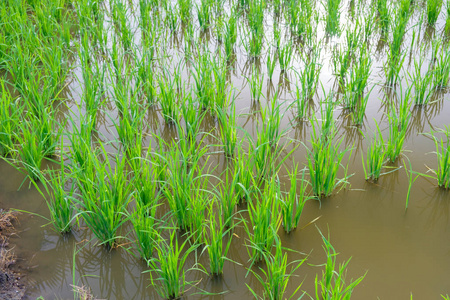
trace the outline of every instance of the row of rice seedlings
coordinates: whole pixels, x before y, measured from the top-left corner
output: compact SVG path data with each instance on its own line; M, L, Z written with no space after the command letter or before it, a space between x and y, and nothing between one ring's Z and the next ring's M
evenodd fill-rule
M296 260L288 263L287 253L283 253L283 248L281 245L281 241L277 235L275 238L275 254L271 254L270 252L264 253L263 257L267 267L267 271L260 267L260 271L263 273L264 277L252 270L250 270L263 287L263 295L258 295L247 283L246 285L255 298L256 299L264 299L277 300L286 298L287 287L290 280L296 270L305 262L306 258L302 260ZM299 291L302 286L301 282L288 299L292 298ZM305 293L303 293L299 299L303 297Z
M328 299L332 300L337 299L350 299L354 290L362 281L364 279L366 274L354 280L350 280L350 284L345 282L348 265L351 259L338 265L337 264L337 253L329 240L325 238L321 232L319 231L322 237L324 243L323 247L327 257L327 261L325 264L325 270L322 271L322 275L320 279L316 275L315 282L315 295L316 299Z
M292 171L288 171L289 176L290 180L290 188L287 194L282 196L280 191L281 211L282 217L283 227L286 233L290 233L292 230L296 229L299 223L300 219L304 206L307 201L311 199L306 190L308 186L308 182L306 181L305 176L306 171L304 168L302 171L302 177L300 181L300 189L297 188L297 183L298 165L295 165L295 167Z
M100 243L109 248L113 248L117 246L118 242L121 238L118 234L119 228L125 223L128 218L127 213L127 208L132 196L131 185L128 184L126 174L126 159L116 155L113 162L101 143L99 151L90 152L84 168L84 174L76 173L81 199L74 200L78 206L79 213L88 227L100 241ZM103 160L99 155L103 156Z
M243 220L245 230L248 236L247 250L253 265L255 263L264 260L264 254L270 252L271 249L277 237L277 232L281 224L281 214L279 214L280 202L278 199L277 182L274 176L265 181L262 190L257 189L257 197L252 201L248 201L248 220Z

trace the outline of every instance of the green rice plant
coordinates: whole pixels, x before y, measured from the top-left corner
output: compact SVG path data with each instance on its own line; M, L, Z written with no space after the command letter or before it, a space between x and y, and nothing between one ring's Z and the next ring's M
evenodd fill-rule
M198 55L198 60L193 64L195 72L194 71L193 75L195 82L195 91L197 99L201 105L203 109L207 109L211 107L215 103L212 103L215 98L216 91L214 89L214 84L213 80L214 76L213 68L213 64L211 60L210 53L204 50L204 52Z
M288 171L289 176L290 180L290 188L287 194L283 196L279 192L279 200L281 203L281 210L283 221L283 226L286 233L290 233L292 230L296 229L299 223L305 203L312 198L307 194L306 189L308 185L305 179L305 169L302 170L302 175L301 182L299 191L297 188L297 183L298 165L296 164L294 168L291 172Z
M345 283L348 264L351 259L338 265L337 264L337 253L329 240L326 239L320 231L324 243L323 247L327 257L326 263L324 264L325 268L320 279L316 275L315 282L315 295L316 299L338 300L339 299L350 299L354 290L362 281L365 277L365 274L355 280L351 279L349 284Z
M186 134L185 138L190 141L195 141L197 137L200 133L200 127L203 120L205 118L206 112L202 112L199 104L192 99L191 93L185 93L184 102L181 108L181 114L183 118L185 126L185 134Z
M62 159L60 163L60 168L56 170L51 170L48 174L48 180L42 172L39 176L40 185L33 181L36 188L46 201L50 214L50 221L56 231L62 234L69 233L72 228L72 223L75 218L77 218L73 201L75 193L75 182L72 174L66 174L66 169L64 165L64 160ZM68 184L70 186L68 190L65 189Z
M447 35L450 33L450 1L447 0L446 3L446 20L445 24L444 31Z
M388 0L377 0L376 4L379 17L378 21L382 32L385 33L389 30L389 28L391 20L391 15L388 3Z
M166 6L165 10L166 12L166 16L165 23L167 24L166 26L173 32L175 32L177 30L178 26L178 7L175 3L173 6L170 2L165 2L165 6Z
M256 299L268 299L272 300L291 299L301 288L302 284L300 283L288 299L286 297L287 287L290 279L298 268L304 263L306 259L293 261L288 263L287 253L283 253L283 247L281 246L281 242L278 236L275 239L275 254L271 254L270 252L264 253L264 260L267 266L267 271L260 267L260 271L264 274L264 278L254 271L250 270L263 287L263 295L258 295L247 283L246 285L255 298ZM304 297L305 291L300 298ZM287 270L289 266L291 270Z
M207 177L205 170L206 166L199 166L199 158L206 152L205 148L199 149L196 147L189 147L188 154L184 149L188 147L175 143L170 149L163 159L166 170L166 178L163 188L163 192L176 221L177 226L182 230L192 230L192 232L197 238L201 233L200 229L204 218L204 210L206 209L209 199L206 191ZM178 143L182 143L184 139L180 139Z
M427 0L426 3L427 23L430 25L434 25L436 22L440 13L442 7L443 1L444 0Z
M172 77L166 69L158 78L158 83L160 92L158 97L161 108L162 114L166 124L173 124L178 122L180 114L179 109L177 102L176 83Z
M383 66L384 74L385 72L386 81L386 85L391 86L395 86L397 83L399 79L400 72L403 66L403 64L406 58L406 54L407 53L403 52L399 54L391 54L391 52L388 52L388 56L386 61Z
M363 167L366 180L371 180L376 182L382 174L381 175L381 170L382 170L386 161L386 155L387 155L385 142L382 135L382 134L377 122L376 124L377 132L375 133L371 143L367 150L365 160L363 154L361 154L362 162Z
M236 43L237 39L237 17L236 13L232 12L228 19L225 23L225 27L224 44L227 61L230 61L232 56L234 52L234 47Z
M210 0L200 0L200 5L196 4L197 10L197 15L200 27L200 29L204 30L210 25L211 19L210 21L210 16L212 15L211 11L212 5L212 1Z
M352 60L352 52L348 49L344 49L343 47L339 47L333 52L333 56L332 59L334 74L338 76L341 82L345 81L344 80L347 76L348 71L350 68Z
M431 98L432 94L432 87L433 73L428 70L424 75L421 74L421 70L423 63L423 59L421 58L417 61L414 57L414 70L412 74L409 74L410 79L414 88L414 95L413 97L415 106L422 106L428 104Z
M325 9L327 12L327 14L325 18L325 32L331 35L335 35L340 33L340 26L341 4L341 0L326 0L325 4L324 5Z
M267 73L270 81L272 81L273 75L276 65L276 60L275 55L273 58L271 55L270 48L266 59Z
M406 99L406 104L401 105L397 112L393 106L390 110L388 115L389 125L389 135L386 148L387 156L389 158L390 162L394 162L399 156L402 152L403 145L406 137L407 125L411 116L409 109L410 105Z
M214 100L213 101L213 106L223 108L227 107L230 101L231 95L231 91L229 91L229 82L227 78L228 69L227 64L226 58L219 54L214 59L212 63L212 69L213 79L214 86L211 88L215 90Z
M290 61L291 63L294 48L292 46L292 42L288 42L278 50L278 59L281 71L283 72L284 71L289 67Z
M250 77L246 79L250 88L251 99L254 101L259 101L262 94L263 77L264 76L259 74L255 66L252 69L252 73Z
M156 85L155 80L156 75L154 70L153 61L154 58L153 47L155 47L148 42L147 41L146 48L140 56L140 58L136 59L136 68L135 77L136 87L140 92L142 96L146 98L149 105L154 105L156 101L157 97Z
M228 260L227 255L231 245L233 235L229 234L232 227L227 227L225 223L224 224L220 208L217 214L212 201L209 210L209 219L207 222L206 228L203 232L203 239L205 242L205 246L202 251L203 252L207 251L210 265L210 273L214 276L218 276L223 274L224 261Z
M245 152L242 146L242 142L237 145L237 153L235 157L234 163L237 170L238 178L236 193L238 198L238 203L248 202L255 191L255 179L252 172L249 172L249 170L253 170L253 163L251 159L251 155Z
M302 92L302 98L304 101L312 99L316 91L322 66L319 61L320 61L320 49L318 46L314 46L309 57L305 58L306 57L302 57L305 67L299 74L301 84Z
M228 114L223 109L219 108L216 109L217 118L219 123L219 127L220 135L224 150L225 157L232 157L235 155L235 151L237 143L237 134L236 113L236 109L233 101Z
M433 82L434 88L439 89L441 89L447 87L450 76L450 49L446 49L442 51L440 55L436 57L436 59L433 71L434 76L433 77Z
M364 39L367 41L372 36L375 31L376 21L376 6L374 5L370 5L370 6L367 13L363 13L360 18L360 22L359 23L363 25Z
M446 189L450 188L450 149L449 145L450 137L450 127L445 125L445 128L437 132L445 134L445 139L441 138L439 141L434 132L431 132L431 135L434 141L436 150L435 152L437 157L437 169L432 171L437 175L438 186Z
M409 168L407 168L405 161L404 159L403 161L403 165L405 169L408 180L408 189L406 197L405 210L408 208L411 190L412 186L414 183L422 174L415 172L412 169L411 161L405 156L408 162L409 166ZM416 175L414 178L413 174L417 174Z
M113 0L112 3L113 11L112 13L114 22L116 23L121 42L123 47L126 51L130 50L133 43L133 34L131 31L130 16L129 18L128 7L120 0Z
M71 68L70 64L68 61L67 54L60 40L55 39L44 42L41 41L41 49L38 54L38 56L43 65L43 67L51 83L50 86L54 87L56 94L65 86L68 75Z
M195 266L185 270L186 261L191 254L197 249L198 245L194 244L190 246L188 244L189 238L180 244L176 236L176 231L173 230L171 234L168 242L159 237L156 248L157 256L148 260L150 279L152 284L160 296L165 299L176 299L182 296L187 291L189 286L194 285L194 282L186 281L186 272L191 271L196 269Z
M450 296L447 294L446 296L442 295L440 296L445 300L449 300L450 298Z
M238 191L239 187L239 174L241 170L235 166L233 170L227 169L223 173L226 175L220 177L224 177L222 181L218 184L215 190L217 195L222 218L223 218L223 226L230 229L233 225L233 220L234 218L236 205L239 203L239 195Z
M193 7L192 0L177 0L178 6L179 17L183 23L189 23L191 19L192 7Z
M343 107L347 109L354 110L363 102L363 98L369 95L364 96L364 92L367 86L371 71L372 62L370 58L368 53L367 46L362 46L361 54L357 63L354 68L351 68L349 75L345 81L345 85L341 82L341 90L344 90L342 100Z
M0 99L0 154L2 157L6 157L11 154L12 154L15 148L15 135L19 132L21 117L23 110L23 106L18 100L14 99L9 91L5 85L5 81L2 79L0 79L1 90Z
M289 1L287 14L288 14L289 23L291 32L296 36L300 38L305 38L309 35L307 33L315 24L314 14L316 7L315 8L316 1L297 0L299 1Z
M277 189L276 188L277 183L274 177L271 177L265 184L262 190L257 190L257 195L256 199L252 201L248 201L248 220L243 220L245 230L248 235L248 241L247 250L249 254L252 265L263 260L266 253L270 252L277 238L277 232L281 224L281 213L279 215L280 203L276 198Z
M159 221L156 216L157 201L154 197L153 202L146 204L141 201L136 201L136 206L134 210L128 218L131 222L136 239L135 242L137 250L140 256L143 260L148 261L152 258L153 251L157 245L159 235L157 226L158 226Z
M392 39L389 44L390 57L394 58L398 58L401 53L401 46L403 42L407 29L407 25L409 21L410 14L404 14L401 10L397 9L392 12L393 18L391 23Z
M329 197L335 189L340 186L345 186L348 178L346 166L344 177L339 179L337 175L340 168L343 167L342 162L345 156L351 149L347 148L342 150L340 147L343 139L333 141L336 134L336 131L333 125L322 125L321 131L319 132L317 119L312 119L312 134L311 139L312 149L307 149L307 167L309 172L311 185L315 196L320 197Z
M120 227L128 220L127 207L131 200L132 194L131 187L126 178L126 159L119 158L118 154L112 162L102 143L99 151L89 153L88 161L84 163L93 166L91 167L85 166L85 174L80 174L77 179L80 191L81 199L74 200L78 205L78 212L82 217L87 226L101 242L101 244L109 248L113 248L118 245L118 241L121 237L117 234ZM104 161L101 161L99 155L104 156Z

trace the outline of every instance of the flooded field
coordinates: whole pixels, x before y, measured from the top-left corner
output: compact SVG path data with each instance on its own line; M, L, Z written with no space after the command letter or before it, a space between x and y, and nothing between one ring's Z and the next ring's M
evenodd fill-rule
M449 153L450 97L449 92L450 50L447 40L450 29L450 4L441 1L333 0L324 1L286 0L249 0L229 1L207 0L177 0L45 1L45 5L31 1L8 0L0 4L1 21L9 26L0 27L1 115L0 207L20 210L17 236L10 237L20 270L28 282L27 299L73 299L73 286L89 288L98 299L144 299L169 298L172 294L162 289L163 266L180 246L179 271L175 276L182 299L266 299L297 298L304 294L303 299L342 299L331 290L344 278L343 289L360 277L361 281L349 292L353 299L448 299L450 284L446 276L450 265L450 164ZM281 294L269 295L270 285L266 277L272 269L285 274ZM341 263L350 262L327 284L324 272L335 257L335 275ZM284 254L288 255L286 269L279 265Z

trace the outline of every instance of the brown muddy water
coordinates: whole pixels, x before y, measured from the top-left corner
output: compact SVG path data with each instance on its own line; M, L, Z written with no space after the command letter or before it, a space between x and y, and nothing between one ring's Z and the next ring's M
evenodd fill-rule
M350 186L320 201L311 200L305 206L298 229L287 236L281 228L279 232L283 246L302 253L290 253L289 260L308 258L289 283L288 295L302 283L302 290L314 295L314 277L322 271L318 265L326 262L319 231L329 236L341 262L351 258L347 280L368 273L353 295L353 299L411 299L437 299L450 292L448 273L450 266L450 192L439 188L434 180L422 177L413 184L408 209L404 210L408 188L408 177L400 162L398 171L382 176L377 183L365 182L360 153L365 152L373 133L375 119L380 124L384 135L388 135L388 124L383 103L384 96L382 63L385 59L385 51L380 51L377 43L381 37L376 33L371 40L372 72L369 86L376 85L371 94L366 112L366 120L363 127L355 128L344 111L337 109L335 115L339 129L339 136L343 137L346 145L355 147L349 160ZM159 297L151 285L145 264L122 248L109 251L96 244L96 239L82 224L69 235L63 237L46 226L47 221L35 215L24 213L19 216L18 234L10 239L29 284L27 299L34 299L42 295L45 299L73 299L72 285L89 286L96 297L103 299L151 299ZM246 284L259 291L261 286L247 269L249 257L244 245L246 236L242 227L238 227L228 257L237 263L225 262L224 275L217 279L195 271L188 273L188 279L199 281L184 297L193 299L253 299ZM414 108L404 148L414 171L425 173L436 166L434 141L424 134L450 124L450 95L445 91L436 96L437 101L423 108ZM35 188L29 188L23 176L5 162L0 162L0 207L17 209L48 217L48 210L45 202ZM236 91L236 109L241 114L237 123L255 137L256 118L248 115L253 105L245 76L248 62L242 48L238 46L235 67L231 75L231 80ZM282 120L282 129L288 129L287 138L295 139L293 145L299 145L285 165L289 168L294 160L304 166L306 150L302 143L308 144L311 128L310 123L296 124L290 111ZM281 90L281 99L288 104L294 100L294 85L285 85L284 76L294 80L292 72L281 74L276 68L273 84L264 79L263 91L270 91L278 86ZM320 79L326 91L336 88L330 64L331 48L340 40L331 40L326 43L321 55L323 66ZM104 141L114 140L116 135L112 120L118 115L112 108L98 123L99 138ZM66 102L72 111L61 112L61 119L69 114L78 115L76 105L82 85L75 80L69 85ZM158 110L149 112L147 119L149 130L159 130L170 138L174 135L167 129ZM160 47L167 47L168 53L178 59L183 56L176 43L164 42ZM224 168L226 161L222 155L212 155L212 162ZM421 29L416 48L426 43L425 28ZM323 93L320 88L314 100L316 112ZM282 182L289 184L284 170L279 174ZM408 31L404 44L409 45L412 31ZM204 126L212 130L216 124L213 120ZM265 72L265 56L261 60L261 72ZM194 265L196 258L192 256L186 266ZM207 266L204 254L197 259ZM202 296L202 291L218 294ZM260 106L267 105L267 100L262 98ZM418 16L413 15L411 23L417 21ZM211 47L217 47L216 42L210 40ZM444 21L440 20L437 27L442 28ZM80 78L79 68L73 71ZM349 3L343 1L343 7L348 8ZM413 66L406 60L407 69ZM293 67L299 64L294 58ZM319 25L319 35L324 33ZM114 143L109 150L115 151ZM347 9L343 9L344 20Z

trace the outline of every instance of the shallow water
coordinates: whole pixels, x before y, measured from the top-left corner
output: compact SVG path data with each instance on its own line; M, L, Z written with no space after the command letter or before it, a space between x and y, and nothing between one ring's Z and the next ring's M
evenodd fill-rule
M289 253L290 260L309 258L296 272L289 285L288 294L302 284L301 290L314 295L314 277L322 271L317 265L326 262L319 230L330 239L342 262L351 258L347 280L368 274L354 292L354 299L409 299L411 294L417 299L438 299L440 294L448 294L450 286L447 276L450 263L450 193L436 186L435 180L420 177L413 185L408 209L404 210L409 179L401 163L396 163L398 171L382 176L377 183L368 183L364 179L361 157L370 142L375 127L374 119L379 123L385 138L388 134L387 107L381 103L385 96L382 85L384 75L381 66L386 57L386 48L380 50L379 35L375 34L370 41L373 64L369 87L376 85L371 94L366 112L366 121L361 128L352 127L346 112L338 108L335 113L339 130L338 136L344 138L344 145L355 148L349 160L350 186L321 201L310 200L305 206L298 229L287 236L281 228L279 232L283 246L302 253ZM42 227L47 221L38 216L22 213L19 217L18 234L10 240L15 246L15 252L30 284L27 298L64 299L73 298L71 285L86 285L101 299L150 299L159 297L150 282L145 264L125 250L129 245L110 251L96 244L96 239L82 223L72 234L63 237L52 231L50 226ZM260 285L252 274L248 272L249 258L245 244L246 236L242 227L237 228L228 257L236 263L226 262L223 277L214 278L197 271L188 272L188 280L199 281L187 294L187 298L212 299L242 299L253 298L246 285L260 292ZM404 148L414 171L425 173L436 166L434 141L424 134L450 124L450 105L448 92L441 92L437 101L424 108L414 108ZM5 162L0 162L0 207L13 208L48 217L48 211L41 195L24 180L24 176ZM250 75L249 63L241 45L236 50L237 60L231 73L231 80L236 96L236 109L241 115L237 123L254 137L258 118L247 115L254 110L246 77ZM285 139L295 139L291 146L299 146L285 164L289 168L294 161L304 167L306 150L302 142L308 145L312 124L295 124L292 109L284 116L281 127L288 130ZM277 85L281 90L280 99L288 104L294 100L294 73L289 71L285 74L276 69L273 82L264 80L262 91L270 91L269 99ZM98 139L104 142L115 140L116 134L113 122L119 117L112 101L98 118ZM325 45L321 55L323 66L320 78L325 92L337 88L330 64L331 48L340 40L334 37ZM174 130L165 126L158 109L151 109L146 118L148 132L160 132L166 140L176 137ZM73 80L68 89L66 104L69 109L60 113L63 120L68 115L77 116L82 85ZM159 45L176 58L172 64L183 59L181 35L178 31L180 49L169 38ZM215 172L225 169L227 161L222 154L211 155L210 161L219 168ZM217 125L213 117L206 117L201 130L210 131ZM423 27L415 49L428 41L424 36L427 29ZM314 101L316 113L319 109L319 99L323 99L323 91L319 89ZM341 25L345 23L349 3L344 1ZM120 142L112 142L107 149L112 152L118 152ZM445 18L441 15L435 34L440 34ZM284 167L280 173L281 182L289 184ZM198 251L198 262L208 265L207 258ZM409 45L412 33L409 29L403 45ZM213 50L218 46L212 37L207 45ZM297 69L301 65L296 54L292 66ZM266 19L268 29L272 27L273 19L268 15ZM261 71L265 72L265 53L261 59ZM80 67L74 69L74 76L82 77ZM186 266L194 265L196 258L192 255ZM318 29L319 37L324 35L322 22ZM139 44L140 33L137 29L135 42ZM418 21L418 15L414 13L411 23ZM259 105L264 107L268 102L263 98ZM218 294L202 296L201 291ZM183 69L183 78L187 80L187 71ZM285 75L290 79L291 83L284 81ZM226 3L225 12L230 9Z

